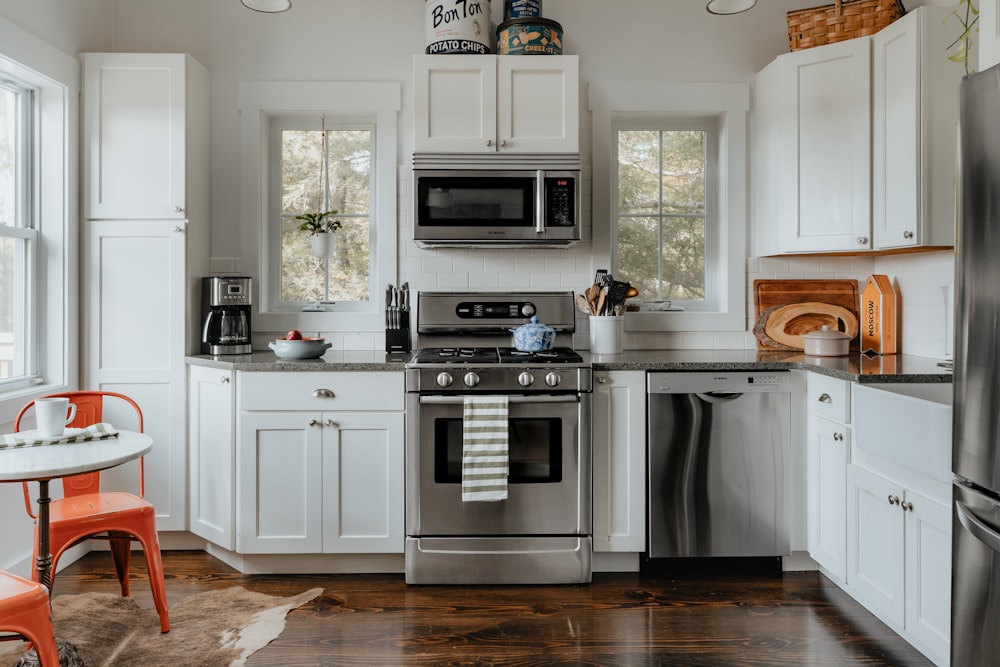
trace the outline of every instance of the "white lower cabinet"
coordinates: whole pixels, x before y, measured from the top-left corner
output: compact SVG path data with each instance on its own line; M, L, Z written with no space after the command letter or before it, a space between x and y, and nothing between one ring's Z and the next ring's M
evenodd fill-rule
M309 373L240 373L236 463L237 476L236 551L245 554L402 553L404 544L404 430L402 374L373 372ZM321 404L330 409L314 409Z
M807 427L808 438L807 449L807 500L808 550L810 555L833 578L840 583L847 582L846 543L847 535L846 518L846 473L851 432L847 425L811 415Z
M645 546L646 394L646 371L600 371L594 373L594 404L593 427L594 459L594 510L593 527L595 552L645 552Z
M951 522L950 508L856 464L848 467L848 580L855 597L878 616L899 632L938 665L948 665L950 626Z

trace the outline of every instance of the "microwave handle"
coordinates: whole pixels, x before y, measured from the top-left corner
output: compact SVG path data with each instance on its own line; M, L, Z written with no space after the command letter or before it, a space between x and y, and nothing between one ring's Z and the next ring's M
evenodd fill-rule
M533 395L529 396L513 395L508 396L509 403L576 403L580 401L576 394L570 394L568 395ZM446 405L463 405L463 396L451 396L429 395L429 396L419 396L419 404Z
M545 212L544 208L545 202L545 170L537 170L536 177L535 228L536 234L545 234Z

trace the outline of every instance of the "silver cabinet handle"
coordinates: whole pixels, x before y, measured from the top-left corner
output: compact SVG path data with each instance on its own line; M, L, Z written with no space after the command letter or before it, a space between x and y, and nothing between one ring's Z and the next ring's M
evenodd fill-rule
M227 376L222 376L221 381L221 383L225 384L229 384L230 382L230 378Z
M857 239L857 243L860 245L867 245L869 241L868 237L863 236L859 236Z
M179 234L184 232L184 229L180 226L176 226L173 228L173 232Z
M832 398L828 393L824 393L819 396L817 400L822 403L832 404L833 402Z
M608 382L608 378L604 376L597 376L595 379L598 384L605 384Z
M900 503L900 498L897 496L890 494L889 494L887 498L889 504L894 505L899 505Z
M339 428L340 424L331 419L327 419L324 423L324 426L330 428Z
M900 506L903 511L913 511L913 505L911 502L905 501L907 502L902 502Z
M841 432L838 432L834 433L833 437L835 441L840 442L844 440L844 436Z
M914 235L913 231L907 230L903 232L903 238L906 239L912 239Z
M334 398L335 396L334 392L328 389L323 388L319 388L313 391L312 396L316 398Z
M486 144L487 147L491 147L493 146L493 142L491 139L487 139Z
M174 208L174 212L179 213L180 213L184 212L184 208L180 206L175 206Z
M321 425L319 421L315 419L311 419L308 423L309 426L312 427L320 426Z
M498 144L500 148L506 147L507 143L507 141L505 140L500 140Z

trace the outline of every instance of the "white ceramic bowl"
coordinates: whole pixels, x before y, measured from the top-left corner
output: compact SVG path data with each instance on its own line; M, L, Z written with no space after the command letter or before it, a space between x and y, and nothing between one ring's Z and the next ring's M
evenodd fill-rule
M321 338L298 340L277 339L269 342L268 347L273 350L276 356L285 359L308 359L317 358L323 355L332 345Z
M843 356L848 354L850 343L852 339L849 335L839 331L831 329L829 325L823 325L822 328L802 335L804 354L811 356Z

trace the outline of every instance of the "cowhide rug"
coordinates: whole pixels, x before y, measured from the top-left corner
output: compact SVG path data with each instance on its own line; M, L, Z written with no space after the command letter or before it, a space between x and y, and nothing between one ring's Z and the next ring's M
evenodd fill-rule
M86 667L168 667L243 666L248 657L277 637L284 630L286 613L320 596L324 589L318 587L288 598L248 591L241 586L194 594L170 605L170 633L160 633L158 616L155 610L139 607L133 599L107 593L92 593L56 596L53 601L53 617L57 638L72 643ZM21 656L24 643L13 642L0 645L0 664L38 665L33 651Z

